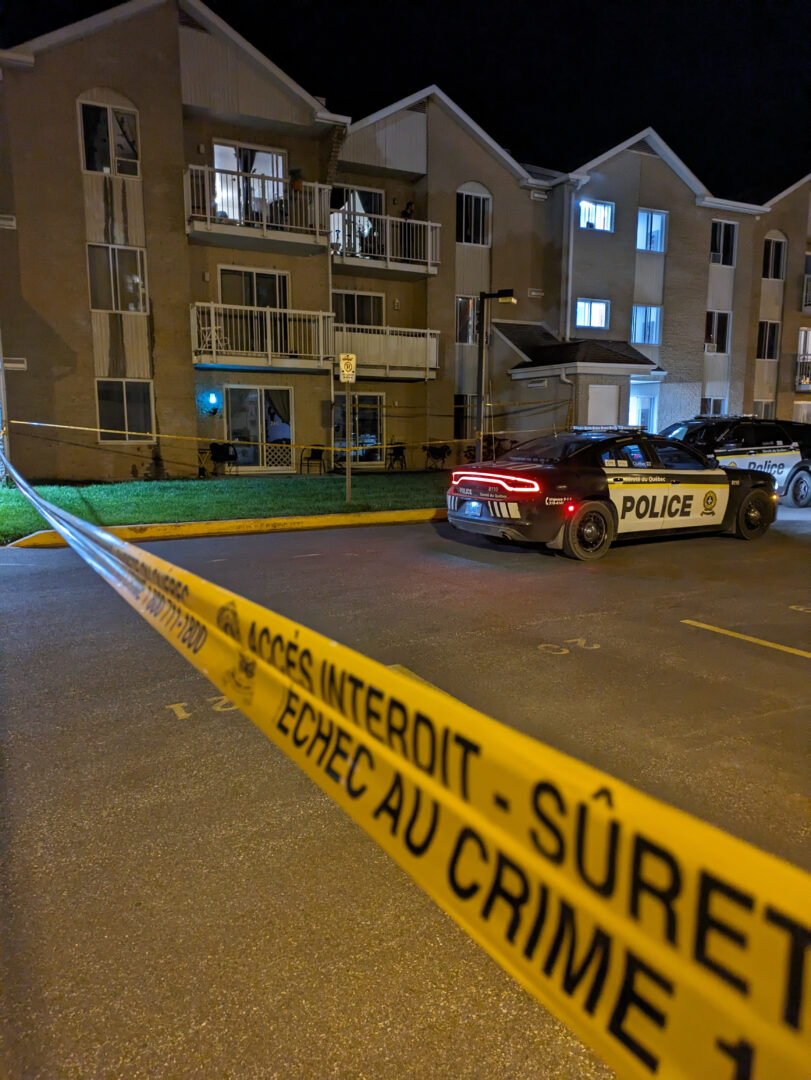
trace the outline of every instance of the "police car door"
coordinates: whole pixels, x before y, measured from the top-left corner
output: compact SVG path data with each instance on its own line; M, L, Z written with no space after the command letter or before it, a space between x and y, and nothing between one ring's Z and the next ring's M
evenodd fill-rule
M716 457L723 466L763 470L771 473L775 481L775 488L779 495L784 493L786 481L792 469L802 459L798 445L792 443L778 425L765 423L753 424L742 421L734 426L724 438L724 443L716 452Z
M708 465L703 457L688 447L660 437L649 437L648 441L670 487L671 495L667 500L664 512L663 528L670 528L720 526L723 522L729 498L729 476L722 467Z
M606 477L610 499L616 509L619 534L654 531L663 527L659 512L663 504L662 500L669 491L669 484L663 473L654 470L651 455L642 440L616 441L602 451L601 458Z

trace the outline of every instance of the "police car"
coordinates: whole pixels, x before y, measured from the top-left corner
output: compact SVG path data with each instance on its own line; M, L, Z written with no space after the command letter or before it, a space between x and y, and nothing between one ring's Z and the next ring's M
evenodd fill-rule
M775 518L776 498L770 472L720 467L717 462L679 441L634 429L574 428L561 433L542 436L518 446L496 460L454 469L447 495L448 520L455 528L498 540L541 543L579 560L600 559L616 538L673 535L683 533L729 532L750 541L763 535Z
M798 507L811 506L811 424L741 415L699 416L672 424L662 431L663 435L679 439L706 454L713 454L722 466L758 469L773 473L777 495L785 496Z

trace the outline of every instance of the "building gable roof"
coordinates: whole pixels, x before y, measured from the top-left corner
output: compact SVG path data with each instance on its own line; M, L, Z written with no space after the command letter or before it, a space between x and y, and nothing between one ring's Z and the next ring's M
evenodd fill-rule
M780 193L767 201L765 205L769 207L773 207L777 203L794 192L807 183L811 182L811 172Z
M514 371L566 366L578 364L621 365L642 369L655 370L657 365L627 342L608 339L578 339L567 341L560 341L542 324L517 323L505 321L493 321L493 328L514 350L522 359L509 370Z
M320 100L309 93L226 23L200 0L178 0L178 8L202 28L225 41L242 53L261 73L312 110L314 121L345 125L351 118L330 113ZM110 26L126 21L167 2L167 0L129 0L127 2L29 41L13 49L0 52L0 66L32 67L37 54L95 34Z
M447 95L437 85L432 84L375 112L351 124L347 132L349 136L394 115L399 112L410 108L430 98L440 104L474 139L503 165L523 186L545 188L549 184L534 177L505 150Z

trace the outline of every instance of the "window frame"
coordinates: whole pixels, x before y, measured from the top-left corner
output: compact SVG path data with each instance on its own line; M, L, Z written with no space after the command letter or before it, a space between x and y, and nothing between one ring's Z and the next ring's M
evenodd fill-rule
M117 245L92 242L88 242L85 246L89 304L90 310L96 312L135 315L150 315L150 302L148 284L146 248L129 245ZM142 280L141 284L142 308L135 310L120 307L102 308L93 306L93 290L91 285L90 248L102 248L108 250L108 267L110 275L110 294L115 302L120 303L120 277L116 260L116 274L113 273L113 265L112 252L125 251L133 251L138 253Z
M765 237L764 242L762 268L762 280L785 280L786 255L787 245L786 240L778 237ZM775 274L775 251L779 251L779 265ZM767 257L770 244L772 249ZM767 273L767 261L769 265Z
M222 271L233 271L243 273L250 273L253 277L254 299L257 295L256 282L256 274L286 279L287 308L269 310L286 310L292 307L292 287L291 272L286 270L279 270L271 268L217 263L217 303L221 305L225 304L222 298ZM252 308L261 306L254 304L244 306ZM224 305L228 306L241 306L239 305Z
M737 259L738 223L727 219L719 219L713 218L711 224L711 234L710 241L709 262L714 265L721 265L735 268ZM724 262L724 228L732 228L731 262ZM713 247L713 235L716 226L721 226L721 234L720 249L716 252ZM720 258L713 258L717 254Z
M464 246L477 247L492 247L492 223L493 201L492 195L488 193L466 191L459 189L456 192L456 216L455 227L456 243ZM470 240L460 239L460 232L464 238L466 216L464 208L466 199L475 200L480 200L484 208L482 220L484 226L483 233L487 235L485 239L477 240ZM460 225L460 198L462 202L462 213Z
M654 253L665 253L667 249L668 229L668 221L669 215L667 211L644 207L639 207L637 213L637 221L636 250ZM639 246L639 238L640 216L644 214L649 215L659 215L663 220L663 226L661 232L662 246L657 248L648 246L642 247ZM651 235L651 230L649 226L645 233L649 239Z
M584 231L613 233L615 229L616 204L612 201L584 198L578 201L579 223L579 228ZM607 228L600 228L596 223L592 224L584 223L584 206L593 206L595 210L599 207L605 209L610 208L610 226Z
M154 432L155 424L154 380L124 377L112 377L103 376L95 378L96 392L95 396L97 427L97 442L101 444L118 446L135 443L142 445L154 445L157 437L147 438L142 436L130 439L127 415L126 384L130 383L147 384L149 388L149 403L151 426ZM122 401L124 412L124 430L128 433L123 439L111 438L106 438L102 435L100 417L99 383L120 383L122 387Z
M608 330L610 326L611 300L600 298L576 297L575 304L574 322L576 328L591 329ZM601 325L597 325L590 321L586 323L578 322L578 308L581 303L589 305L589 319L591 316L591 305L595 304L601 304L605 305L605 322Z
M758 326L755 355L755 360L778 361L780 357L780 333L781 325L779 321L771 320L758 320ZM766 355L772 350L775 355Z
M455 317L455 344L469 346L478 344L478 331L477 322L478 306L479 296L463 294L457 294L455 297L454 307ZM470 325L471 330L469 340L460 340L459 335L459 300L466 300L470 302L470 308L471 312Z
M386 294L382 292L374 292L366 290L338 289L332 287L330 295L331 310L335 313L334 297L338 295L356 297L356 307L355 312L357 317L357 297L367 297L380 300L381 310L381 322L377 323L340 322L335 314L336 325L341 325L357 327L380 328L386 328Z
M643 305L633 304L632 309L630 343L657 346L661 345L662 329L662 305ZM656 318L652 320L645 316L643 318L643 331L649 326L654 326L656 331L656 340L651 340L643 334L643 337L635 337L636 312L657 312Z
M710 344L715 345L715 352L724 355L729 355L729 349L731 341L732 315L732 311L724 311L716 309L709 309L706 311L704 345ZM724 315L727 317L726 328L725 349L718 349L717 345L718 329L718 315ZM710 316L713 316L713 328L711 334L706 326Z
M718 417L723 416L727 413L727 398L718 398L701 396L700 416ZM704 402L710 402L709 408L705 409ZM713 403L719 404L717 410L714 408Z
M130 180L141 179L141 140L139 111L133 106L122 106L110 104L106 102L96 102L81 97L77 98L77 119L79 138L80 168L82 173L91 176L113 176ZM83 109L85 105L107 110L108 145L110 154L110 171L87 169L86 164L86 157L85 138L83 118ZM119 172L116 166L117 158L114 153L115 139L112 124L112 111L131 114L135 119L137 156L134 160L137 170L133 173Z

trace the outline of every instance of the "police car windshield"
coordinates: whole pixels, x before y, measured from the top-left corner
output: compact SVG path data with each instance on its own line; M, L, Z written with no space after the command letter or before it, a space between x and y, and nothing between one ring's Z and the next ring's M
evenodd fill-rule
M555 435L548 435L522 444L512 449L500 459L519 462L544 463L557 463L569 457L596 441L590 433L574 434L569 431ZM604 433L599 437L605 438Z

